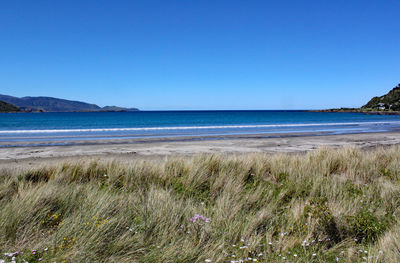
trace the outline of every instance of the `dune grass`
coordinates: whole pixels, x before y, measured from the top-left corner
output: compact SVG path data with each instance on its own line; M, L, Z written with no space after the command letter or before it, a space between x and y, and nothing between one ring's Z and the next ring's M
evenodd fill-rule
M171 158L160 161L133 161L129 164L115 162L67 163L35 169L3 170L0 177L0 262L40 262L257 262L400 262L400 146L366 152L349 147L337 150L323 149L300 155L271 155L255 154L235 156L215 155L201 155L190 158Z

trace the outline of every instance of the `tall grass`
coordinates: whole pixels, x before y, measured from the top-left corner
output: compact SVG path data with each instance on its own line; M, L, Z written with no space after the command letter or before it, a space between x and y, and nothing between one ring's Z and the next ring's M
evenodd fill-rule
M44 166L39 169L2 170L0 179L0 260L22 262L242 262L400 262L400 147L364 152L351 147L337 150L323 149L301 155L273 155L253 154L236 156L214 155L201 155L188 159L176 157L158 161L133 161L129 164L116 162L62 163L56 166Z

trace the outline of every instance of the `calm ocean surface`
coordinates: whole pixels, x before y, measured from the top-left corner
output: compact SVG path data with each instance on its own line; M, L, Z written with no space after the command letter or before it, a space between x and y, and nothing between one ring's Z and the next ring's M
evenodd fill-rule
M9 146L18 146L18 142L25 142L54 144L79 141L140 138L195 137L233 135L244 135L258 134L267 136L292 136L300 133L323 134L332 134L392 131L400 129L400 116L366 115L359 113L323 113L299 111L140 111L138 112L109 112L87 113L6 113L0 114L0 142Z

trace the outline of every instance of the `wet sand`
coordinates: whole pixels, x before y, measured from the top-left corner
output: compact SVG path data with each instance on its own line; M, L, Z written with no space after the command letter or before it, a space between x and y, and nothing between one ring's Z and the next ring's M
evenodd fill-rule
M0 148L0 167L18 166L23 164L32 165L45 164L53 162L65 161L98 159L107 160L124 160L164 158L167 156L190 156L195 154L208 153L237 154L242 154L259 152L264 153L301 153L317 149L322 147L337 148L347 146L351 146L358 147L362 149L373 149L377 147L383 147L400 144L400 132L390 132L386 133L373 133L334 135L307 136L307 134L298 134L293 137L287 137L265 138L260 135L254 135L245 137L241 136L231 136L230 138L220 137L196 139L192 138L180 139L174 138L159 140L135 141L128 140L106 141L96 141L89 143L72 145L68 146L32 146Z

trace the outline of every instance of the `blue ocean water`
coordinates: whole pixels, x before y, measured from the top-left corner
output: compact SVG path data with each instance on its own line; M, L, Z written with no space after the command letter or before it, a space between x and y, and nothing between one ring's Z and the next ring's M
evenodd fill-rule
M367 115L360 113L332 113L297 111L140 111L136 112L99 112L55 113L6 113L0 114L0 142L8 146L17 146L19 142L47 142L86 141L118 139L146 138L185 137L196 137L234 135L248 135L255 134L269 136L282 136L302 133L311 134L329 134L375 132L382 132L400 129L400 116L390 115Z

